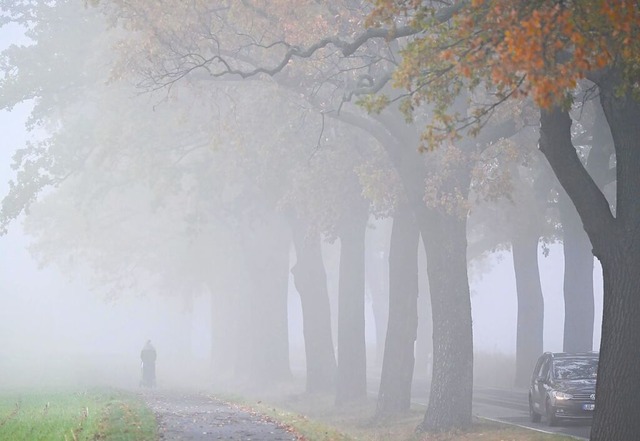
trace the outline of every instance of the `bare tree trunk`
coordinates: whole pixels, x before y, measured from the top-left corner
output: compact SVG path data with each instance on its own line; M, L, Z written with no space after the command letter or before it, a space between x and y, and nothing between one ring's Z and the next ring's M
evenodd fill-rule
M234 376L235 380L243 384L257 384L257 380L253 376L254 357L253 355L255 328L256 324L253 321L255 311L252 302L251 290L248 285L249 276L245 273L243 279L233 294L233 309L235 313L231 331L235 336L235 341L237 345L234 352Z
M418 429L425 431L438 431L469 427L471 423L471 412L473 381L473 345L471 307L467 270L466 247L466 217L439 212L432 215L434 221L429 223L429 228L421 231L427 254L428 269L433 317L433 336L434 348L433 371L428 407L423 420Z
M563 190L560 197L560 212L563 231L564 266L564 282L563 289L564 293L565 311L563 350L567 352L578 352L591 351L593 347L594 318L595 314L593 280L594 261L591 244L573 204Z
M637 410L640 405L640 390L637 382L640 377L640 293L640 255L638 248L626 243L620 243L618 247L617 255L604 259L603 267L604 287L602 336L600 350L600 366L598 371L596 408L590 437L591 441L636 441L640 432L640 421Z
M250 332L249 365L251 381L258 386L264 386L290 378L288 331L288 309L287 300L288 292L289 258L290 239L283 219L274 216L274 218L259 222L254 222L244 233L244 256L248 270L247 274L250 282L247 301L244 306L248 314L248 321L243 322L241 326L246 326Z
M418 431L443 431L470 426L472 421L471 405L473 384L473 356L471 312L467 267L466 215L446 214L446 207L441 211L430 208L425 204L425 181L427 174L425 159L418 151L419 137L415 127L407 125L400 112L388 110L379 116L385 127L366 126L380 140L397 170L408 200L416 218L427 255L427 263L433 318L433 340L434 350L433 371L429 403L423 422L417 427ZM453 170L441 170L456 175L451 186L443 191L455 196L451 200L465 199L468 195L471 163L456 164Z
M638 198L640 186L640 104L629 94L619 95L620 73L611 68L599 80L600 98L613 137L616 154L616 216L611 213L609 202L581 164L571 140L571 120L567 112L559 108L542 111L540 148L548 159L556 175L574 203L593 246L594 254L602 263L604 287L602 332L596 396L596 407L590 437L591 441L635 441L640 431L638 380L640 376L640 289L640 235L637 228L640 223L640 204Z
M414 381L417 380L430 382L432 373L433 357L433 334L432 313L427 272L427 265L424 247L419 247L418 254L418 263L419 291L417 307L418 307L418 322L417 337L415 353Z
M516 387L524 387L528 385L537 359L543 352L544 301L541 287L538 260L538 235L526 232L522 232L512 241L513 260L515 275L518 304L516 350L516 360L515 383Z
M603 315L597 388L596 409L590 439L594 441L614 440L619 441L637 440L640 433L640 419L637 411L640 405L640 391L638 387L640 376L640 287L640 235L638 228L640 221L640 204L637 199L640 191L640 103L631 92L620 97L618 75L615 71L611 78L604 79L600 86L600 97L615 145L617 185L614 228L605 235L599 235L590 228L585 228L594 247L594 253L602 263L604 284ZM589 218L580 214L585 227Z
M372 307L374 317L376 334L376 352L375 367L381 368L383 361L386 334L388 325L389 305L389 234L391 222L387 219L383 220L374 220L370 219L370 223L373 223L374 227L367 229L366 241L366 277L368 290L371 295Z
M564 190L561 190L560 211L563 228L563 241L565 260L564 287L565 305L564 341L563 351L568 352L592 351L593 347L594 315L594 303L593 276L594 260L591 242L584 229L583 225L573 203ZM594 125L592 129L592 146L589 152L586 167L590 175L599 188L603 190L608 181L613 179L610 169L610 158L613 150L611 134L602 108L599 103L595 103L595 112Z
M234 375L234 361L236 350L238 344L235 333L229 331L234 329L234 324L237 320L237 315L232 302L209 284L212 300L212 320L211 359L213 379L214 383L221 382L231 379Z
M414 356L414 346L417 335L418 318L417 313L418 283L418 264L417 264L419 233L414 215L409 206L405 204L397 209L394 216L389 257L389 316L383 363L376 412L377 416L402 413L408 411L410 406L412 381L415 361Z
M364 260L364 248L366 224L368 217L367 210L357 206L352 213L352 217L344 221L339 233L341 243L339 285L338 314L338 360L336 404L342 404L366 398L366 352L364 306L364 279L365 275Z
M318 233L308 233L308 229L300 220L290 218L296 252L296 263L291 271L294 277L294 282L301 299L306 361L306 391L310 393L321 392L333 392L335 385L336 364L331 329L331 323L329 299L327 289L327 279L321 252L321 240Z

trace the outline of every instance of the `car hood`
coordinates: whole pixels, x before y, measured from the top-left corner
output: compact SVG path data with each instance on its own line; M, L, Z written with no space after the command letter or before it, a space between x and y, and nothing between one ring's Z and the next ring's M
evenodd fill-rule
M594 393L596 386L596 379L579 379L577 380L565 380L556 382L556 389L563 392L572 393Z

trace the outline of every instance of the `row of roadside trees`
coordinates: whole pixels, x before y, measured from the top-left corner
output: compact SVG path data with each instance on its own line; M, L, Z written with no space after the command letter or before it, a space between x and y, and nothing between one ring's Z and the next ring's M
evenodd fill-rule
M633 2L510 2L501 0L440 2L291 1L154 2L113 0L92 2L82 9L74 2L17 2L2 6L6 19L24 26L34 45L9 48L3 55L2 107L33 100L31 124L48 135L18 151L15 160L18 175L2 205L3 226L31 206L30 226L43 259L74 260L95 268L99 281L118 293L132 286L164 287L169 292L191 293L207 286L216 300L214 342L235 354L233 368L238 374L267 381L288 376L286 319L289 237L294 244L296 263L291 271L302 301L308 392L335 388L339 404L366 396L364 327L365 231L370 216L394 218L389 247L389 313L378 408L380 415L408 409L418 319L418 245L426 251L433 330L433 369L429 405L420 429L446 430L471 423L473 348L467 258L505 246L512 249L517 284L518 316L516 383L523 384L542 348L543 306L537 263L539 241L562 237L565 253L565 351L591 350L593 331L593 255L601 261L605 285L601 359L592 440L632 440L640 430L632 412L640 396L632 392L640 374L636 256L638 138L637 57L638 5ZM340 241L337 351L334 355L326 276L321 253L321 238ZM40 192L51 185L57 189L32 206Z

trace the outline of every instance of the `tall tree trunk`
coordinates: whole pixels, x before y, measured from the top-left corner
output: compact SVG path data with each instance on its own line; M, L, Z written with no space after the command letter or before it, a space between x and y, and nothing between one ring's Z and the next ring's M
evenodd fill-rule
M375 329L376 341L376 350L374 364L377 369L381 369L384 355L385 339L388 327L388 316L389 312L388 297L387 293L389 289L383 289L382 287L369 285L369 291L371 295L372 309ZM384 298L386 294L386 299Z
M237 382L254 385L259 382L254 376L254 371L253 367L255 363L253 350L255 343L253 338L256 332L255 329L257 325L253 320L255 313L255 305L252 304L252 299L249 274L245 271L235 290L232 293L232 308L235 312L233 324L231 333L235 335L235 341L237 345L234 352L234 377Z
M419 290L417 306L418 310L418 324L415 356L414 381L419 379L422 383L425 380L430 381L432 373L433 355L432 313L427 272L427 265L424 247L419 247L418 254L418 275L419 281L418 286Z
M544 306L538 264L538 235L524 232L512 241L513 261L515 274L518 305L516 347L516 362L515 383L516 387L527 387L537 359L543 351L543 336Z
M603 305L603 317L595 410L590 439L594 441L637 441L640 430L638 380L640 376L640 282L640 231L640 205L638 198L640 191L640 104L628 93L624 95L619 94L620 73L612 69L599 78L600 98L614 141L616 156L616 213L614 218L610 210L609 202L581 164L571 141L571 120L567 112L557 108L541 112L541 133L540 146L561 183L573 201L593 246L594 254L602 263L604 284Z
M640 298L638 294L640 290L640 253L628 243L620 243L617 255L603 259L603 272L604 286L602 334L600 350L600 366L598 371L596 408L590 437L591 441L630 441L637 440L640 433L640 419L637 414L640 403Z
M411 398L411 388L415 361L414 356L414 347L417 334L418 319L417 312L418 284L418 268L417 259L419 232L414 214L406 203L397 209L394 216L389 257L389 316L380 385L376 412L378 416L401 413L409 410Z
M473 339L470 296L467 267L467 215L458 213L460 207L454 207L452 212L447 211L453 207L428 208L424 202L426 171L424 159L416 149L400 148L390 154L400 174L406 194L417 220L427 259L427 271L431 304L433 351L432 371L428 406L423 421L417 426L417 431L442 431L470 427L472 420L473 362ZM471 176L470 169L471 164L462 159L448 174L439 191L465 199L468 195ZM405 125L401 132L407 132ZM417 139L410 135L408 139Z
M367 210L357 206L351 214L352 216L343 222L339 234L341 246L340 251L339 295L338 304L338 359L336 404L342 404L366 398L366 363L364 283L365 274L364 251L366 224L368 217Z
M296 254L296 263L291 271L294 277L294 282L301 299L306 361L306 391L310 393L321 392L333 392L335 385L336 364L331 329L330 307L327 287L327 279L321 252L321 239L318 233L308 233L308 228L298 219L290 218Z
M287 301L288 291L290 239L283 219L275 216L263 222L254 222L244 233L244 255L250 283L248 295L248 303L243 306L248 309L249 321L242 324L250 330L250 362L251 380L259 387L290 378L288 331L288 306Z
M233 230L229 229L222 232L223 238L218 238L218 245L225 250L227 259L220 263L210 263L211 267L209 271L204 271L207 286L211 296L211 365L214 383L223 383L233 379L236 375L235 371L237 354L241 348L237 325L240 320L240 311L237 307L237 301L242 291L241 285L246 281L245 267L231 263L241 261L239 241L235 239ZM225 239L229 240L229 243L225 243Z
M473 380L473 345L471 307L467 268L466 249L467 245L466 230L466 217L440 212L432 214L433 222L429 222L429 228L421 230L427 257L433 319L433 337L434 347L433 372L428 407L423 420L418 429L428 431L440 431L455 428L467 428L471 423L471 415Z
M594 312L594 301L593 278L594 261L591 244L573 204L564 191L562 190L559 203L563 234L564 264L564 282L563 286L565 309L563 351L568 352L584 352L593 350Z
M211 364L214 383L226 381L234 377L234 362L236 351L238 344L236 340L237 335L230 331L234 329L234 323L238 321L237 312L233 307L233 303L223 296L222 293L227 294L227 292L217 289L217 286L208 283L212 300L212 315Z
M369 219L374 226L367 229L366 242L366 265L365 269L368 290L371 296L372 307L375 324L376 338L376 354L375 365L377 369L382 367L386 335L388 326L389 304L389 247L391 224L390 219L381 220Z
M561 191L560 210L563 228L563 240L565 260L564 286L565 306L564 341L563 350L567 352L591 351L593 347L594 312L593 272L594 262L591 243L573 203L564 190ZM599 103L595 103L595 113L594 124L592 128L592 146L589 152L585 168L601 191L610 179L610 158L613 150L611 134L602 107Z
M473 356L471 312L467 267L466 243L466 216L448 215L427 207L425 203L425 181L427 174L425 159L418 151L419 137L415 126L408 126L398 109L385 112L378 117L383 126L368 125L366 129L382 143L398 171L407 198L417 220L423 243L426 249L428 274L433 316L434 363L429 403L424 420L416 430L443 431L467 427L472 423L471 407L473 383ZM450 201L468 197L471 164L456 164L451 171L450 161L444 169L456 174L457 184L449 188ZM347 122L358 124L357 118L349 118Z
M640 419L637 412L640 407L640 308L640 231L640 202L638 198L640 191L640 105L631 92L621 96L618 89L620 80L613 71L613 76L605 79L600 85L600 98L613 138L616 155L616 171L617 179L615 227L605 236L590 234L595 254L602 263L604 284L602 329L600 351L600 363L598 373L596 410L591 433L591 441L615 440L620 441L637 440L640 433ZM580 214L586 226L588 220Z

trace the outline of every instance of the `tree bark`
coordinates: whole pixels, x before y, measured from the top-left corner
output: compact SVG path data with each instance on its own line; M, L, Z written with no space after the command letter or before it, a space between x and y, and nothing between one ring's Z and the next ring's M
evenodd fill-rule
M366 277L368 290L371 296L372 307L375 325L376 337L376 354L375 365L377 369L382 367L385 343L385 338L388 327L389 303L389 270L388 263L389 257L390 227L391 223L388 219L382 220L376 220L370 219L370 223L373 221L374 227L367 230L366 243Z
M413 214L409 206L405 204L397 209L394 216L389 257L389 316L379 392L376 412L377 416L398 414L408 411L410 407L412 381L415 361L414 356L414 347L417 335L418 318L417 314L418 280L417 250L419 239L419 231Z
M603 320L596 394L596 408L590 437L591 441L636 441L640 432L640 418L638 418L638 409L640 405L640 298L638 294L640 290L640 254L637 246L632 248L628 243L614 243L610 245L619 247L615 256L607 256L603 260L604 295L603 302Z
M601 242L592 238L595 253L602 263L604 284L602 333L600 351L600 363L598 373L596 410L591 433L591 441L615 440L620 441L630 441L638 438L640 431L640 419L637 415L640 404L640 391L638 384L640 377L640 289L640 234L638 227L640 223L640 128L640 103L633 98L631 92L621 96L618 89L620 82L617 72L612 72L611 77L604 79L600 85L601 102L612 134L616 155L616 215L614 228L606 231L606 241Z
M469 427L471 423L471 415L473 380L473 345L471 307L467 270L466 249L467 245L466 230L466 217L440 212L432 213L433 222L429 222L429 228L421 231L427 254L428 269L433 317L433 337L434 347L433 370L428 407L423 420L417 429L423 431L439 431Z
M592 351L593 347L594 315L593 270L594 266L592 246L573 203L565 191L561 191L560 202L560 212L563 229L563 243L565 260L564 285L565 309L564 338L563 351L568 352ZM600 190L604 190L605 186L611 178L610 167L610 158L613 150L611 134L602 107L599 103L594 103L595 107L594 125L591 130L592 134L592 144L585 167Z
M250 282L248 296L244 305L247 311L248 320L239 325L248 329L250 341L249 350L249 369L251 380L257 386L273 384L290 378L288 331L288 307L287 303L288 287L290 236L288 236L283 219L275 218L255 221L245 229L244 240L244 257L248 270L247 274Z
M347 123L362 127L382 143L398 171L406 195L416 217L426 253L433 318L433 342L434 348L433 371L429 403L424 420L418 427L418 431L444 431L471 426L472 420L471 406L473 383L473 355L471 313L467 267L466 244L466 219L439 213L435 210L427 207L424 200L426 175L425 158L418 152L419 138L415 126L408 126L399 111L386 111L378 117L381 125L367 124L351 114L348 118L341 116ZM470 171L468 163L455 167L461 182L456 186L461 197L466 197L469 191Z
M254 338L256 325L253 321L255 307L252 303L251 289L249 285L250 278L247 272L244 272L242 281L239 281L238 285L232 293L232 308L235 312L233 326L231 332L237 345L234 352L234 378L238 383L256 385L259 381L253 376L254 372L253 367L255 363L253 351L255 343Z
M318 233L309 233L307 228L300 220L290 218L296 254L296 263L291 271L294 277L294 282L301 299L306 362L306 389L307 393L326 392L333 392L335 384L336 365L331 328L331 317L326 274L321 252L321 239Z
M590 441L630 441L638 439L640 420L637 416L640 400L638 385L640 374L640 275L638 269L640 262L640 202L638 198L640 189L640 105L630 94L622 95L618 92L621 79L618 72L612 70L599 79L600 99L613 137L616 156L616 217L612 215L607 200L579 161L570 139L571 122L566 112L556 109L541 112L541 135L540 146L561 183L573 201L593 246L594 254L602 263L604 287L602 332L596 396L596 406L591 433Z
M399 172L408 200L416 218L427 257L427 271L431 303L433 354L429 401L425 415L417 430L438 432L469 427L472 421L473 361L473 339L470 296L467 267L467 247L466 226L467 216L448 212L448 207L429 208L424 202L426 173L425 160L415 148L418 137L401 122L395 124L399 139L405 140L408 144L395 149L388 149L390 156ZM439 190L465 198L468 196L470 181L470 164L464 160L455 165L454 170L449 170L448 175Z
M513 258L518 304L516 347L516 360L515 383L516 387L526 387L529 383L537 359L543 351L544 300L541 287L538 260L538 235L524 232L512 241Z
M212 318L211 361L211 365L214 383L221 382L231 379L234 375L234 362L236 351L238 345L236 333L230 331L234 329L237 318L237 312L233 307L233 302L221 295L222 291L218 290L210 282L208 284L212 301Z
M354 207L350 218L344 220L339 233L341 246L340 251L338 314L338 359L336 405L344 404L366 398L366 353L364 307L365 290L365 234L368 215L367 210L362 207Z
M562 192L559 203L563 234L564 264L564 283L563 287L565 308L563 351L568 352L584 352L593 350L593 338L595 309L594 302L593 279L594 260L589 239L585 232L576 210L566 193Z
M426 264L426 259L424 247L419 247L418 258L418 266L419 290L417 306L418 310L418 324L415 357L414 381L425 381L430 382L432 374L433 356L433 352L432 313Z

